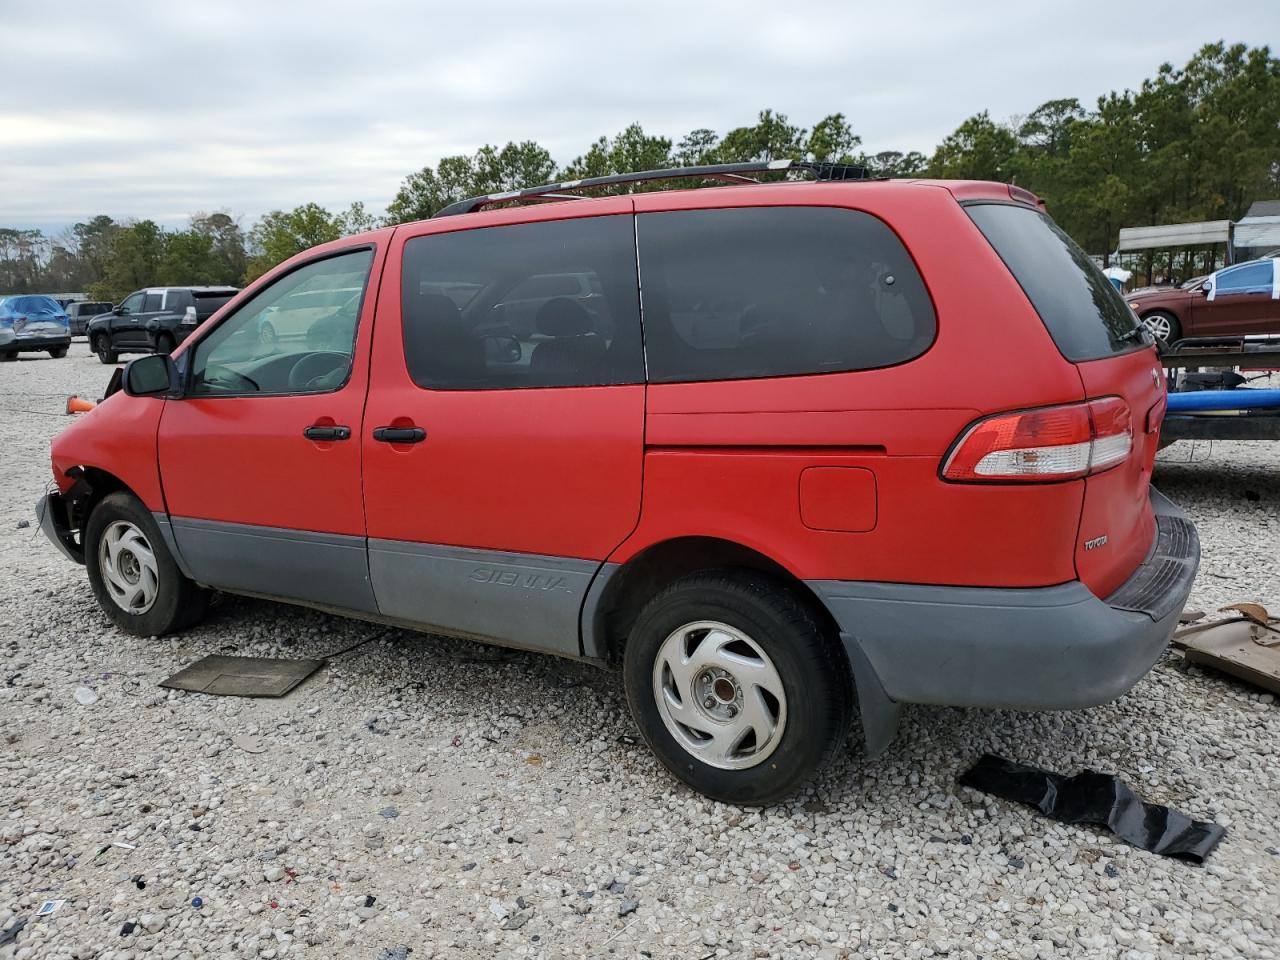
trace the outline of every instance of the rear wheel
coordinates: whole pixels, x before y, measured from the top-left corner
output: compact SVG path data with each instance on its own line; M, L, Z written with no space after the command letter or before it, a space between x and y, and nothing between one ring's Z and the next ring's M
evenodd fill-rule
M164 355L168 355L172 352L176 345L173 337L166 333L162 333L156 336L156 353Z
M69 349L65 346L49 350L49 353L52 358L58 359L66 357Z
M684 577L658 594L645 606L627 642L623 678L631 711L645 739L666 768L697 791L723 802L755 805L771 803L790 795L824 766L843 741L850 722L853 695L850 672L834 637L808 606L782 582L752 571L720 571Z
M0 352L0 362L8 362L17 360L17 351L7 351L5 352Z
M1163 311L1155 311L1142 317L1141 322L1161 344L1167 346L1182 338L1178 319L1171 314Z
M106 364L110 365L118 362L118 352L112 348L109 336L106 334L97 334L93 339L93 349L102 364Z
M149 510L131 494L119 491L103 499L92 511L85 533L85 562L91 586L100 606L110 619L127 632L139 636L161 635L194 625L202 619L208 607L208 591L186 578L177 567Z

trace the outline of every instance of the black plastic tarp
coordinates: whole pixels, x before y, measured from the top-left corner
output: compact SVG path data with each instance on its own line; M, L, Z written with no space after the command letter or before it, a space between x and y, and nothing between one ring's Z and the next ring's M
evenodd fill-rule
M1051 818L1070 824L1092 824L1107 827L1117 836L1136 847L1158 854L1202 863L1225 836L1225 828L1215 823L1196 821L1170 807L1144 802L1129 786L1113 775L1087 770L1069 777L987 754L959 778L959 783L998 797L1032 806Z

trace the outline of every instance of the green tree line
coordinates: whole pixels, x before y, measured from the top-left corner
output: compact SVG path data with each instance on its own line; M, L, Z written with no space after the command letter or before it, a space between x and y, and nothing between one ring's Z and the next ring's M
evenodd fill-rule
M831 113L807 128L768 108L760 112L755 123L721 133L700 127L677 139L647 132L637 123L590 143L585 152L561 167L546 149L534 141L483 146L473 154L446 157L407 176L380 219L358 202L339 212L312 203L267 213L245 230L229 212L194 213L186 230L165 230L149 219L119 223L101 214L52 238L37 230L0 228L0 292L85 291L95 298L117 300L140 286L172 284L245 284L307 247L379 226L421 220L460 198L551 182L674 166L794 158L865 165L874 176L979 179L1016 183L1041 195L1055 219L1087 250L1105 257L1115 248L1120 226L1241 217L1251 201L1280 195L1280 63L1265 46L1207 44L1180 69L1166 63L1136 91L1108 92L1089 109L1073 98L1049 100L1022 117L997 122L985 111L963 121L930 155L892 150L868 154L845 113ZM671 183L620 187L624 190L670 188Z

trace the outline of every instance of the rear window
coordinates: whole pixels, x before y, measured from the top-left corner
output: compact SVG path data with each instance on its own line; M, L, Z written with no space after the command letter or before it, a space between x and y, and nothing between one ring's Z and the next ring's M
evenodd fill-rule
M640 215L637 228L649 379L656 383L774 377L861 370L895 365L921 355L935 339L935 312L923 282L904 246L886 224L865 212L823 207L767 207L683 211Z
M84 302L73 305L77 308L78 315L82 317L90 317L102 313L111 311L113 307L112 303L100 302Z
M1137 319L1113 285L1080 247L1045 214L1025 207L995 203L967 205L968 214L1013 274L1041 318L1063 356L1073 362L1096 360L1146 345L1139 331Z
M52 298L43 296L19 296L11 299L8 303L8 308L16 313L31 315L62 314L64 309Z

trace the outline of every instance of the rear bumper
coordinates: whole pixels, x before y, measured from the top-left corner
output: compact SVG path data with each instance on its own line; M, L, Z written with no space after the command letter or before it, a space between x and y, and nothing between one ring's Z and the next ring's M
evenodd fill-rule
M1180 509L1153 489L1151 495L1158 522L1158 534L1146 559L1114 594L1102 601L1079 582L1034 589L975 588L831 581L810 582L838 623L855 670L870 668L887 701L978 707L1038 710L1083 708L1111 701L1129 690L1161 656L1189 594L1200 559L1197 533ZM858 677L860 694L866 680Z
M0 330L0 350L8 350L20 352L35 352L69 346L71 341L70 334L23 337L15 334L11 330Z

